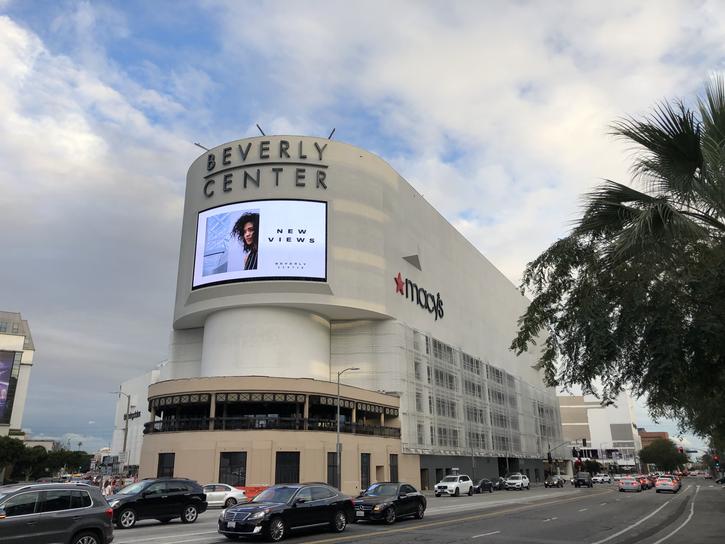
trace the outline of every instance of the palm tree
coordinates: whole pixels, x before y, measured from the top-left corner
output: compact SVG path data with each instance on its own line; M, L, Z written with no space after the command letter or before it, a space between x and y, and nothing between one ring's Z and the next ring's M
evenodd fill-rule
M613 134L634 144L640 153L635 157L632 169L635 180L644 185L643 192L609 179L589 194L584 214L575 231L576 235L607 239L604 252L608 258L625 258L650 249L661 251L664 245L671 248L695 241L721 245L725 237L725 80L720 76L714 76L706 87L705 99L698 100L697 111L689 110L682 101L660 104L652 114L642 119L626 118L613 125Z

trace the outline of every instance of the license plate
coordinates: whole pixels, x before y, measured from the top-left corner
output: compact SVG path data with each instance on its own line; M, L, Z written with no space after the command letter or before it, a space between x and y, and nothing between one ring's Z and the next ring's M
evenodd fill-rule
M360 510L356 511L356 516L359 517L364 517L365 515L364 511L358 511Z
M232 521L231 522L227 522L227 528L235 528L236 526L236 522Z

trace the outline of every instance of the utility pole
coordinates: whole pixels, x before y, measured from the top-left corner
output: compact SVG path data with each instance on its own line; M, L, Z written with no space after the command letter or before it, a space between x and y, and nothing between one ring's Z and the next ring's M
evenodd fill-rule
M337 372L337 399L336 422L336 468L335 466L337 488L341 491L341 455L340 432L340 405L341 401L340 394L340 378L343 373L347 371L356 371L360 369L356 367L350 367Z

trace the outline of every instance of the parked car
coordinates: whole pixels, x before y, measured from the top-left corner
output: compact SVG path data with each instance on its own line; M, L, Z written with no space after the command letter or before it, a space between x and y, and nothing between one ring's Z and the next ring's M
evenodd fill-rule
M632 491L641 492L642 490L642 485L639 479L632 477L622 477L618 482L618 487L620 492Z
M410 484L394 482L379 482L372 485L353 501L356 520L383 521L387 524L392 524L397 518L411 516L417 519L423 519L427 504L426 498Z
M273 542L281 541L293 530L304 527L328 527L334 532L340 533L344 531L348 523L355 519L353 502L352 498L325 484L283 484L271 486L259 494L250 502L233 506L222 511L218 519L218 532L231 540L239 540L242 536L263 535Z
M434 492L435 496L439 497L444 494L449 495L458 496L462 494L467 493L469 496L473 494L473 490L474 484L468 475L450 475L443 478L439 483L435 485Z
M492 481L493 483L493 489L498 491L499 490L505 490L505 485L506 479L503 477L498 477Z
M107 544L113 541L112 511L98 488L76 483L50 483L0 486L0 541L4 544L22 544L30 542L60 542L74 544Z
M508 490L513 489L517 490L530 489L530 484L529 479L526 475L520 474L513 474L506 479L506 489Z
M556 487L563 488L566 480L562 477L558 475L554 475L546 478L544 484L546 488L551 488Z
M673 494L678 492L681 486L680 481L676 478L669 476L662 476L656 479L655 486L656 493L667 491L673 493Z
M582 487L586 487L593 488L593 482L592 477L590 472L578 472L574 478L574 484L577 488Z
M494 488L494 482L488 479L484 478L478 481L474 486L474 493L479 494L486 492L492 493Z
M214 484L206 484L203 488L208 506L218 506L229 507L235 504L247 502L247 498L244 490L238 489L227 484L216 483Z
M192 523L196 521L199 514L207 510L206 496L201 486L196 482L188 479L178 478L159 478L143 480L122 488L117 494L107 497L108 504L113 508L113 520L117 527L123 529L128 529L134 526L139 519L156 519L162 523L167 523L175 518L180 518L183 523Z
M592 482L595 483L610 483L613 481L612 480L609 474L595 474L592 478Z

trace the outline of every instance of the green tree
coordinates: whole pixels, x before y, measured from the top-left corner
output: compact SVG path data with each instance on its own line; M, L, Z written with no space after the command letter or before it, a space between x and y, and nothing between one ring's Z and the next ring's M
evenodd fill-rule
M598 461L590 459L583 462L583 470L592 474L592 475L600 473L602 469L602 465Z
M0 436L0 477L9 478L12 472L13 466L21 457L24 453L25 447L22 441L6 436Z
M661 104L645 119L626 118L613 125L613 134L630 142L637 150L632 170L634 183L641 186L642 191L608 179L586 197L584 213L569 236L554 243L526 267L521 287L533 300L519 321L519 329L511 347L518 355L543 338L539 365L549 386L581 386L585 393L599 394L604 402L612 402L623 388L630 387L635 396L645 396L652 416L677 418L681 426L702 435L725 435L725 412L721 409L725 384L725 85L722 78L714 78L695 108L688 108L682 101Z
M641 449L639 455L642 462L648 464L655 464L659 470L663 470L669 472L673 471L679 467L683 467L689 460L688 456L684 453L680 452L672 441L667 439L656 439L649 445Z
M15 464L13 474L14 479L29 481L29 480L36 479L44 475L44 471L48 455L47 451L41 446L36 446L32 448L25 447L23 452Z

